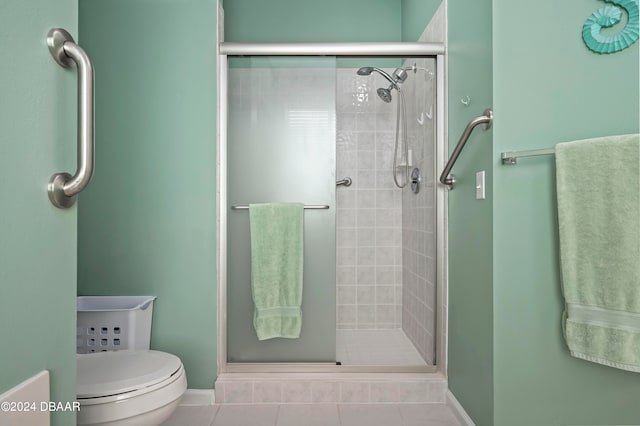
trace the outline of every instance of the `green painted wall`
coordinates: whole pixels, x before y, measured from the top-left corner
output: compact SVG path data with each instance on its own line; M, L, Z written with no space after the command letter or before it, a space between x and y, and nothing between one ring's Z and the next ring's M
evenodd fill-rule
M225 13L225 41L264 42L295 41L416 41L422 33L440 4L442 0L329 0L320 2L315 0L272 0L267 2L252 0L228 0L224 3Z
M449 388L477 424L489 426L493 424L493 260L492 254L493 216L492 169L493 164L492 131L486 131L480 126L471 136L453 171L458 180L455 189L449 192L449 348ZM450 1L448 5L449 21L448 71L449 97L449 152L451 152L467 123L492 105L492 52L491 39L492 5L490 0ZM475 200L475 172L486 170L487 200ZM468 95L472 100L468 107L459 101Z
M46 46L46 35L52 27L63 27L77 37L77 5L75 0L37 0L26 2L19 0L3 0L0 4L0 53L5 59L0 67L0 164L3 176L0 186L0 343L0 394L43 370L50 370L50 400L66 402L75 400L76 372L75 353L76 234L78 209L60 210L51 205L47 195L47 184L53 172L76 171L76 72L74 68L66 70L54 62ZM75 425L75 412L54 412L51 416L53 426ZM5 420L0 411L0 423L7 424Z
M177 354L185 364L189 388L212 388L216 373L216 149L216 0L176 0L80 0L80 40L96 64L96 171L92 185L82 199L79 208L79 241L78 293L82 295L157 295L158 299L154 307L151 348Z
M417 41L424 31L426 27L442 2L442 0L401 0L401 29L402 41L413 42Z
M267 2L262 0L228 0L224 3L225 41L234 42L348 42L401 41L402 15L401 0L329 0L320 2L315 0L271 0ZM402 60L391 58L337 58L337 66L341 68L354 68L363 66L396 67L402 65Z
M501 151L552 147L558 142L615 134L638 132L640 117L640 42L620 53L609 55L592 54L581 41L581 27L588 16L606 3L597 1L566 1L540 0L535 2L494 0L494 94L496 118L494 133L494 221L495 425L627 425L640 423L640 405L636 402L640 391L640 376L570 357L561 333L561 315L563 307L558 272L558 255L554 160L552 156L521 160L515 168L497 164Z
M275 42L298 41L302 42L397 41L401 41L401 0L326 0L322 1L312 0L228 0L224 2L225 16L225 40L237 42Z
M480 2L449 2L449 143L455 143L466 121L493 103L496 118L492 144L474 144L473 136L457 167L459 178L472 178L475 171L488 168L488 201L473 201L473 181L467 180L450 193L449 216L449 312L449 387L479 426L485 425L638 424L640 413L636 400L640 385L634 374L571 358L562 337L560 321L563 305L558 274L557 228L553 156L521 160L517 167L503 167L498 160L502 151L552 147L556 142L640 131L640 71L639 44L616 55L595 55L585 48L579 34L586 18L602 4L595 2L517 2L497 0ZM471 107L461 107L460 98L469 95ZM490 139L490 133L475 138ZM513 19L525 15L532 19Z

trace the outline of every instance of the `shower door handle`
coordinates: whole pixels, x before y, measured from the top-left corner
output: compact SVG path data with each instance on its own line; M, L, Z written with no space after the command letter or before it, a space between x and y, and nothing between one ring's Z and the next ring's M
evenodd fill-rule
M349 187L352 183L352 180L349 176L338 181L336 181L336 186L340 186L341 185Z
M62 172L54 174L51 178L48 185L48 195L51 202L57 207L62 209L71 207L75 202L77 194L85 188L93 175L94 163L94 72L92 63L85 51L76 44L70 34L63 29L55 28L48 31L47 42L50 52L57 63L66 68L70 67L72 63L76 64L78 76L78 104L77 119L78 131L77 136L78 140L77 169L73 177L68 173Z

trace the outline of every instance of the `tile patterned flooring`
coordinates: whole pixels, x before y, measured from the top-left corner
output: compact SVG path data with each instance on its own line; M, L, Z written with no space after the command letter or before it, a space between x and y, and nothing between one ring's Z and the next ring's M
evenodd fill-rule
M389 329L385 330L337 330L336 359L344 365L366 365L405 366L426 365L425 361L405 334L401 329Z
M180 406L162 426L460 426L451 410L444 404L303 404L223 405L193 406Z

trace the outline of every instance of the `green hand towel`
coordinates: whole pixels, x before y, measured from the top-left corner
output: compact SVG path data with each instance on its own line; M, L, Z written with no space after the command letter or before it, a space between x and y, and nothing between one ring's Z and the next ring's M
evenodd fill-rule
M572 356L586 360L640 373L640 135L634 134L593 139L557 144L556 150L557 190L562 284L565 303L563 319L564 335Z
M287 338L299 338L303 319L301 310L303 283L303 203L270 203L268 204L250 204L251 276L252 294L255 306L254 315L254 325L259 341L278 337Z

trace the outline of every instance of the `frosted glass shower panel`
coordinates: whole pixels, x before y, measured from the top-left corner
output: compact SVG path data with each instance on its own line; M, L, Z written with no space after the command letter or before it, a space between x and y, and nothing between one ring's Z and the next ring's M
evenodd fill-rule
M227 144L228 212L228 259L227 292L228 362L335 362L335 161L335 58L290 58L256 57L230 60L228 76L228 140ZM302 307L303 319L301 336L297 339L280 338L258 341L253 325L254 306L251 294L249 215L247 210L232 210L231 206L268 202L299 202L309 205L329 205L329 210L304 210L304 282Z

